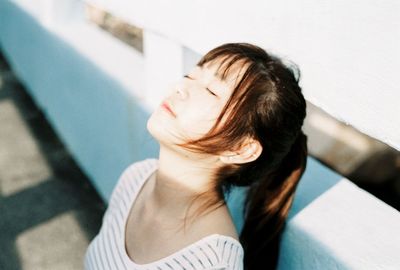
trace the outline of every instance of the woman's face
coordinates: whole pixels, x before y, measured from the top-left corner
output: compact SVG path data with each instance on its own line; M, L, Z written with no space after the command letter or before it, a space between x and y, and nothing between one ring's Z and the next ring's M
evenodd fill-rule
M227 78L223 81L220 78L220 74L215 74L220 60L207 63L202 67L196 66L169 90L169 94L165 97L161 103L152 114L147 123L147 127L152 136L160 142L169 145L172 143L181 143L189 139L197 139L202 137L211 129L233 91L236 84L240 79L244 71L243 65L236 63L230 68ZM163 104L167 104L173 113L168 111Z

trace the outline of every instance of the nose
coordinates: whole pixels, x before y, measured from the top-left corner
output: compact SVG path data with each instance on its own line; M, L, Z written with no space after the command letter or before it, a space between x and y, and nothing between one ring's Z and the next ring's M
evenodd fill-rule
M183 89L183 87L177 87L176 91L181 99L185 99L187 96L186 90Z

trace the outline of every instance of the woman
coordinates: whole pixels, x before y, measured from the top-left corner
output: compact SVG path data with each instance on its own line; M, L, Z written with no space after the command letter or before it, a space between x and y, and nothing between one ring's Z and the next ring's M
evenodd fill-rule
M85 268L92 269L272 269L276 267L279 249L279 241L296 187L306 167L307 149L306 138L301 129L306 113L306 104L294 72L278 58L267 53L259 47L246 43L228 43L215 48L203 56L191 72L172 88L170 93L153 113L147 123L147 129L160 145L159 158L143 160L132 164L123 172L111 196L100 232L89 246L85 259ZM224 199L232 186L249 186L244 210L245 222L239 237Z

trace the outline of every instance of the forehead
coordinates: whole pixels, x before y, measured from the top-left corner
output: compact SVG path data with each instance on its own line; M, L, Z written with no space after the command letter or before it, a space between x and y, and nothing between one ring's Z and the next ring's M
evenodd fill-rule
M217 59L212 61L204 63L204 65L195 67L196 72L201 72L205 78L211 81L218 81L216 82L226 85L224 86L234 87L241 78L246 70L246 66L244 61L237 61L230 66L226 73L223 79L223 74L227 68L229 60L224 62L223 65L221 60Z

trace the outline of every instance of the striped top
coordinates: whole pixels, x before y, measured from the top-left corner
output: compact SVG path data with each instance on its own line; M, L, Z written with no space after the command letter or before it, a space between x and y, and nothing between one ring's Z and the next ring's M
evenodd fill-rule
M103 217L102 225L99 232L90 244L85 255L84 264L86 270L108 269L130 269L134 270L138 269L143 270L185 269L189 270L200 269L208 269L243 270L243 257L244 253L243 248L239 241L232 237L226 235L214 234L208 235L168 256L150 263L142 264L137 264L129 257L125 248L125 227L131 207L141 188L144 184L158 167L158 159L150 158L131 164L123 171L111 195L108 206Z

